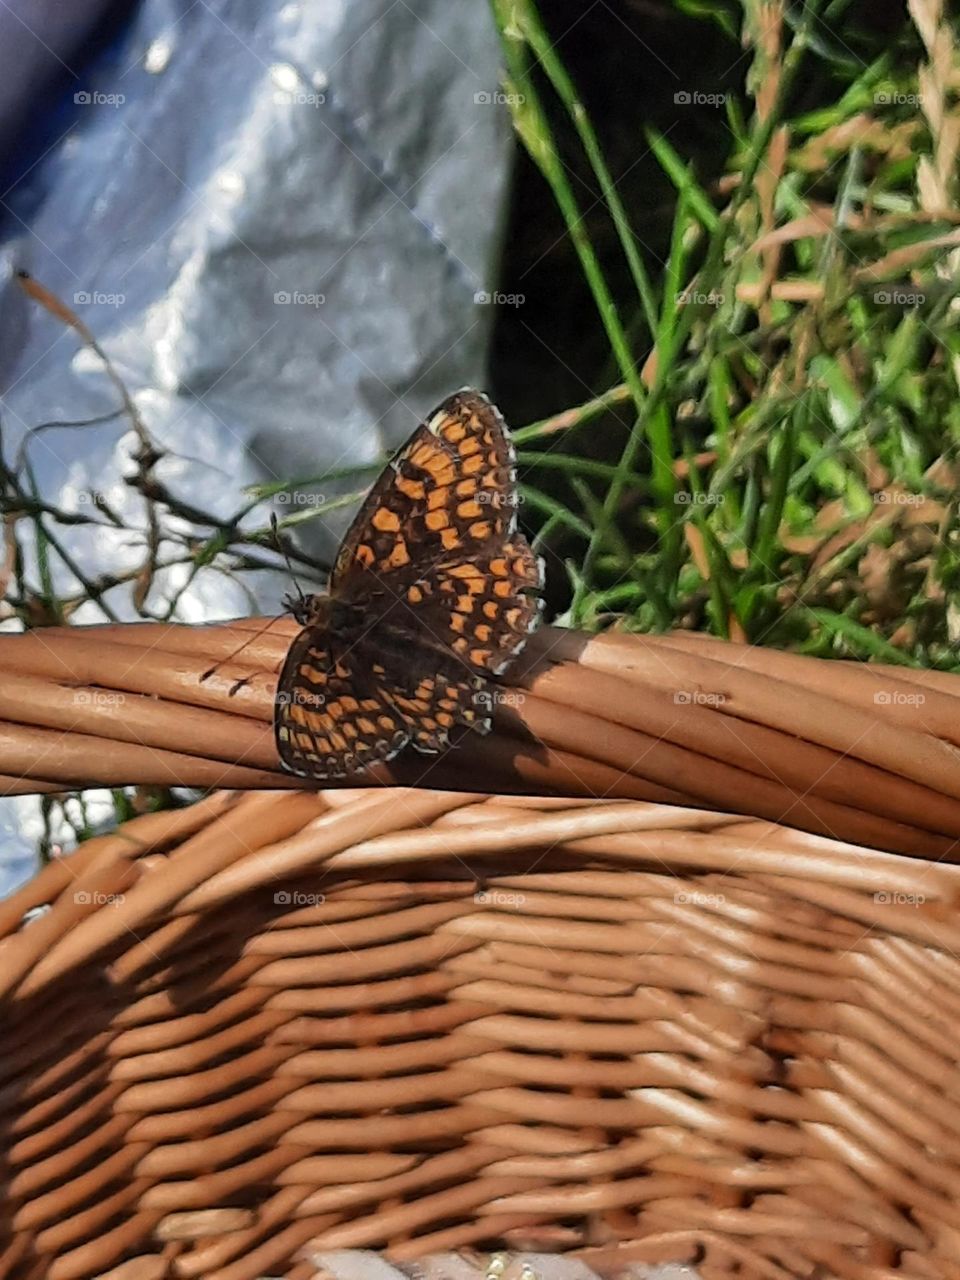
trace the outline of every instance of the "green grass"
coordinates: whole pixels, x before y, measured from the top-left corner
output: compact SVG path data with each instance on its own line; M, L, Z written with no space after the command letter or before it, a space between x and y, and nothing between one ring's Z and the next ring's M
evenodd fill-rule
M864 66L833 35L846 5L813 2L792 7L773 41L761 39L762 21L775 22L776 4L697 5L704 19L741 31L752 59L742 100L727 100L729 182L706 191L686 158L663 135L648 134L651 152L677 193L666 265L646 263L584 107L532 0L493 0L515 130L557 202L587 281L621 381L618 387L561 417L517 431L529 523L542 514L551 572L567 574L571 625L652 630L687 627L806 652L959 668L950 599L959 568L957 518L960 340L956 320L958 217L952 198L951 134L939 120L955 112L949 86L918 85L925 49L906 15L897 45L913 57L882 56ZM636 324L622 315L591 239L598 225L580 209L551 121L566 115L593 175L635 291ZM833 104L793 115L798 84L828 75L837 90ZM632 426L618 445L613 423L604 438L607 460L596 458L596 424L604 431L603 404L629 405ZM587 421L595 424L589 453L579 448ZM640 370L653 350L656 370L644 380ZM939 194L929 176L937 167L944 176Z

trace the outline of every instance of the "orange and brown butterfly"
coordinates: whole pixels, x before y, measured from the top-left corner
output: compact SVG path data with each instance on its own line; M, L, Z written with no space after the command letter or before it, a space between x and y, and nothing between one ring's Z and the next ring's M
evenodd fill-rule
M466 388L445 399L392 458L370 492L338 551L327 594L288 603L303 628L290 648L279 679L275 719L276 744L286 770L321 780L342 778L393 756L408 744L429 755L441 751L467 731L489 732L493 678L504 674L540 620L543 565L518 529L515 454L502 416L483 394Z

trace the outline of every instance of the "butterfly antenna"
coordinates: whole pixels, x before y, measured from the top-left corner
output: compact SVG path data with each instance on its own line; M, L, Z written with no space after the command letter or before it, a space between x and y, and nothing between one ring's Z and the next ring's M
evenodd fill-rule
M250 644L261 637L278 619L272 617L267 623L245 639L237 648L202 673L199 681L204 682L222 666L231 661ZM271 528L277 549L283 557L295 585L297 593L296 605L299 609L304 607L306 598L294 574L289 555L279 535L279 529L276 513L271 513ZM251 678L247 676L240 679L234 683L229 691L229 696L233 696Z
M274 541L277 551L282 555L296 591L295 597L289 595L284 598L284 602L295 618L300 619L307 613L307 597L303 591L295 572L287 548L282 539L278 519L276 513L272 511L270 520Z

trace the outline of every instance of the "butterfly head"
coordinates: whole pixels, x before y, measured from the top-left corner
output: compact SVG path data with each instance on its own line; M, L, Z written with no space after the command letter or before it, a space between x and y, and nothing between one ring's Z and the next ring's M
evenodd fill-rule
M316 625L323 624L328 618L331 606L330 597L325 595L296 595L288 594L283 597L282 602L284 609L290 613L301 626Z

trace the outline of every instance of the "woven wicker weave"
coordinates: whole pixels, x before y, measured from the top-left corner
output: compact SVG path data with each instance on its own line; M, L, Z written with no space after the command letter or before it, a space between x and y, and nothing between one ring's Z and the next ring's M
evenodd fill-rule
M396 789L361 792L216 794L187 811L146 816L52 864L0 910L0 979L7 1034L0 1079L0 1150L7 1205L0 1243L0 1277L11 1280L169 1280L315 1276L320 1255L337 1249L383 1249L393 1263L466 1247L563 1251L606 1276L630 1261L693 1260L702 1276L940 1279L960 1275L959 867L878 853L736 816L630 801L537 800Z

